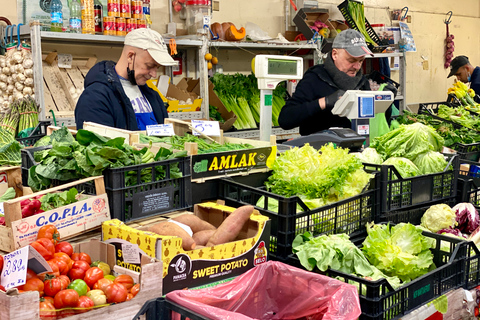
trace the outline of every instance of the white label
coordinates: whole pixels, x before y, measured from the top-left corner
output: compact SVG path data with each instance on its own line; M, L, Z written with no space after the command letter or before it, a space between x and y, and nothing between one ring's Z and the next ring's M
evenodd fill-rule
M148 136L174 136L175 134L173 127L174 126L170 123L168 124L148 125L146 126Z
M191 120L192 127L193 126L197 131L193 130L193 135L200 136L202 132L204 135L211 136L220 136L220 129L218 121L211 121L195 120Z
M122 243L122 253L124 262L134 264L139 264L140 262L140 253L138 245L134 244L130 244Z
M203 15L203 25L206 26L204 25L208 26L210 25L210 21L211 19L209 15L205 15L204 17Z
M71 54L59 54L57 55L58 61L58 67L61 68L71 68L72 66L72 64L73 58Z
M4 204L2 201L0 204L0 215L5 215L4 208Z
M6 255L4 255L4 265L1 276L1 284L7 289L25 284L26 280L26 276L28 259L29 247L31 246L27 246Z
M369 134L369 125L358 125L357 128L357 133L361 135L365 135Z

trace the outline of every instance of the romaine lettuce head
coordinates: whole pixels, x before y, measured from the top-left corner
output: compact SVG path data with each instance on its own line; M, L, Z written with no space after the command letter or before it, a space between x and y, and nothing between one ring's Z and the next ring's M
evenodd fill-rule
M430 207L423 215L421 219L421 226L422 226L435 233L443 229L448 229L453 228L457 225L456 218L457 217L455 211L451 207L446 204L438 204Z
M398 179L402 178L406 178L415 176L420 175L420 171L416 165L413 162L406 158L398 157L391 157L386 160L383 164L384 165L393 165L398 172L401 176L396 178Z
M364 148L363 152L355 154L363 163L381 164L384 160L382 156L375 150L377 149L371 148L370 147L365 149Z
M420 154L430 151L440 151L444 144L444 140L432 127L419 123L416 123L408 125L402 125L397 129L391 131L373 140L370 146L376 149L384 158L395 157L404 157L413 160Z
M413 162L418 168L422 174L429 174L441 172L445 169L448 164L449 163L445 160L445 156L439 152L433 151L427 151L429 152L422 153L417 156Z

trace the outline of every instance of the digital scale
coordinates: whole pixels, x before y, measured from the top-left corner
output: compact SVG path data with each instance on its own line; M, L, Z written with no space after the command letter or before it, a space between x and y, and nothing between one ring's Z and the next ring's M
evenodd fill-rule
M260 91L260 140L266 141L270 141L270 138L272 126L272 109L273 91L277 85L279 83L286 80L301 79L303 76L303 59L299 57L272 55L257 55L255 58L253 71L257 79L258 84L258 88Z
M348 148L352 151L360 151L366 138L358 134L354 131L348 128L331 128L326 130L306 136L302 136L285 142L282 144L293 147L301 147L307 143L314 148L318 150L324 145L330 142L334 143L339 147Z

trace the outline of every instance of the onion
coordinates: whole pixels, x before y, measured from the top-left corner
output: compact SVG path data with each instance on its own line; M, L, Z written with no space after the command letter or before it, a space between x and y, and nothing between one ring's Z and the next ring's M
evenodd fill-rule
M11 84L10 83L7 87L7 90L5 90L9 93L12 93L14 88L15 87Z
M10 76L11 77L7 77L7 84L9 84L13 85L14 83L14 81L12 77Z
M24 60L23 63L23 67L26 68L32 68L34 63L32 59L28 58Z
M32 78L33 76L33 69L29 68L25 69L24 68L24 72L25 76Z
M33 87L34 83L34 82L33 78L26 78L24 84L26 86Z
M8 82L7 81L8 76L4 74L0 74L0 81L4 82Z
M23 56L21 52L19 51L15 52L12 56L12 61L13 59L15 63L19 64L23 62Z
M33 93L33 89L31 87L27 87L27 86L23 88L23 94L26 95L31 95Z
M18 73L17 76L17 81L23 84L25 82L26 78L26 76L22 73Z
M16 72L16 69L15 65L11 65L10 68L10 73L12 74Z
M18 82L15 83L15 88L19 91L23 91L24 85L22 83Z
M5 91L6 91L7 87L7 83L3 82L0 82L0 90Z
M13 83L17 82L17 76L19 76L15 73L11 75L11 80L12 78Z
M3 67L2 69L2 73L6 75L9 75L10 73L10 68L8 67Z
M15 67L15 71L18 73L22 73L24 72L24 68L22 64L17 64Z

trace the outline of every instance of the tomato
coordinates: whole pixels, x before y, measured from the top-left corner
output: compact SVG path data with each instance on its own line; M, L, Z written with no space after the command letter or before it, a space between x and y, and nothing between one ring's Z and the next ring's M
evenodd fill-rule
M67 308L70 307L76 307L78 303L79 297L78 292L72 289L66 289L61 291L60 291L55 295L54 300L54 304L57 309Z
M116 277L112 275L109 274L109 275L104 276L104 278L114 281Z
M55 262L51 260L48 260L47 262L51 268L52 270L52 272L45 272L38 275L38 278L42 280L43 281L45 281L46 276L49 275L56 277L60 276L59 268Z
M78 261L78 260L87 262L89 265L93 262L91 262L91 258L88 254L84 252L79 252L81 253L73 253L71 257L73 261Z
M76 291L80 297L86 295L87 291L88 291L88 287L84 280L80 279L76 279L69 284L68 289L72 289Z
M80 310L77 309L77 312L82 313L89 311L94 305L94 303L92 299L86 296L81 296L79 297L79 301L77 307L78 308L80 308Z
M48 260L54 262L57 266L61 275L67 275L70 269L70 268L67 262L61 259L58 259L54 258L50 260ZM73 266L73 263L72 264Z
M38 278L37 274L32 270L28 268L27 267L26 281L27 281L32 278Z
M103 270L104 276L105 276L110 274L111 270L110 266L107 263L100 261L97 260L91 264L91 267L98 267Z
M102 269L101 269L97 267L91 267L86 271L84 279L87 284L89 287L93 287L96 282L104 277L104 273L103 273Z
M62 279L58 278L50 278L50 276L47 276L48 279L44 281L44 291L46 296L53 297L60 291L66 289L67 287Z
M121 284L117 283L113 283L113 284L108 285L105 290L105 294L107 298L107 302L110 303L118 303L123 302L126 300L127 296L127 289Z
M3 269L4 259L2 255L0 255L0 271Z
M74 261L66 253L62 252L56 252L54 255L54 259L59 259L65 261L67 263L69 270L72 268Z
M20 290L29 291L38 291L41 297L42 296L44 295L44 285L43 281L37 278L31 278L23 285L19 287Z
M88 292L87 292L86 296L88 297L93 301L95 306L101 305L105 305L107 303L107 299L105 294L102 290L96 289Z
M57 229L54 225L46 225L44 226L43 226L38 230L37 239L44 238L46 238L52 240L53 244L56 245L60 240L60 235Z
M56 314L55 307L52 302L48 301L41 301L39 304L39 313L40 319L45 320L55 320L56 318Z
M114 281L114 283L118 283L124 286L127 290L128 291L132 288L134 284L134 280L133 279L130 275L123 274L118 276L117 276Z
M68 274L68 275L72 280L79 279L83 279L85 276L86 271L90 268L90 266L87 262L79 260L80 261L75 261L71 269Z
M73 253L73 249L72 245L68 242L67 241L64 241L57 243L55 247L55 251L56 253L61 252L65 253L70 257L71 257Z
M134 298L134 297L132 293L127 293L127 296L125 301L129 301Z
M52 241L46 238L40 238L30 244L33 248L37 250L38 253L44 257L47 261L53 258L55 251L55 247L52 242Z
M113 281L105 278L101 278L103 279L100 279L94 284L93 289L99 289L103 291L105 291L106 287L111 284L113 283Z
M4 286L0 285L0 291L6 292L6 290Z
M70 283L71 282L69 277L65 275L61 275L57 277L59 279L64 282L64 286L67 287L68 287L68 286Z
M130 293L134 294L132 295L135 296L136 296L140 290L140 284L136 284L130 289Z
M50 302L53 306L54 302L54 298L49 296L45 296L41 298L41 302L42 301Z

